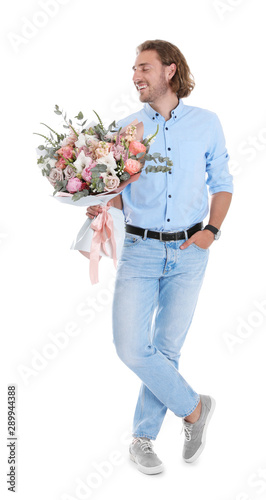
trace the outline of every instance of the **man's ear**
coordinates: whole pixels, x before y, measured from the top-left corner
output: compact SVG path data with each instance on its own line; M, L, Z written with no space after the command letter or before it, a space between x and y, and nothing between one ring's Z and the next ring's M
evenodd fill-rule
M176 70L177 68L175 63L172 63L172 64L168 66L168 79L171 80L175 74L176 72Z

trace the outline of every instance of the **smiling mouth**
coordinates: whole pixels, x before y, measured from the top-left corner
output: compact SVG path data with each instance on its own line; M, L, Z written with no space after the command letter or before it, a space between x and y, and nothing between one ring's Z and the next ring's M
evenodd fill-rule
M138 91L140 91L145 89L149 86L146 84L136 84L136 87Z

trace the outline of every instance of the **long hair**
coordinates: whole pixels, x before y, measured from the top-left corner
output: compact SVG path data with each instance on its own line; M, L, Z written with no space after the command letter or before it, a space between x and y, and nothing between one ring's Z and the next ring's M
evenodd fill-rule
M155 50L157 53L162 64L168 66L175 62L176 66L176 71L169 83L174 93L176 93L179 98L186 97L191 93L195 86L194 78L190 71L189 67L186 60L184 56L181 52L176 46L169 42L161 40L147 40L138 46L136 50L137 55L142 52L146 50Z

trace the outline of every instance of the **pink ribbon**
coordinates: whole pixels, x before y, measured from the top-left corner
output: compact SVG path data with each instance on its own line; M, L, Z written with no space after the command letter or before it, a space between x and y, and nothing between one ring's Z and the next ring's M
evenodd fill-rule
M111 215L108 211L107 206L102 206L102 212L91 222L90 228L94 230L90 251L90 275L91 283L95 284L99 282L98 277L98 271L99 255L101 246L106 255L110 256L109 255L106 249L106 242L110 239L112 250L113 260L115 268L117 267L116 246L114 235L114 231L113 220Z

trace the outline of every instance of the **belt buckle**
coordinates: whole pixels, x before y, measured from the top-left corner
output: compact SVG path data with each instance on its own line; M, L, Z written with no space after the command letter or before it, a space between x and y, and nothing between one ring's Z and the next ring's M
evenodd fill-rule
M160 236L160 241L163 241L162 236L163 232L161 231L159 232Z

